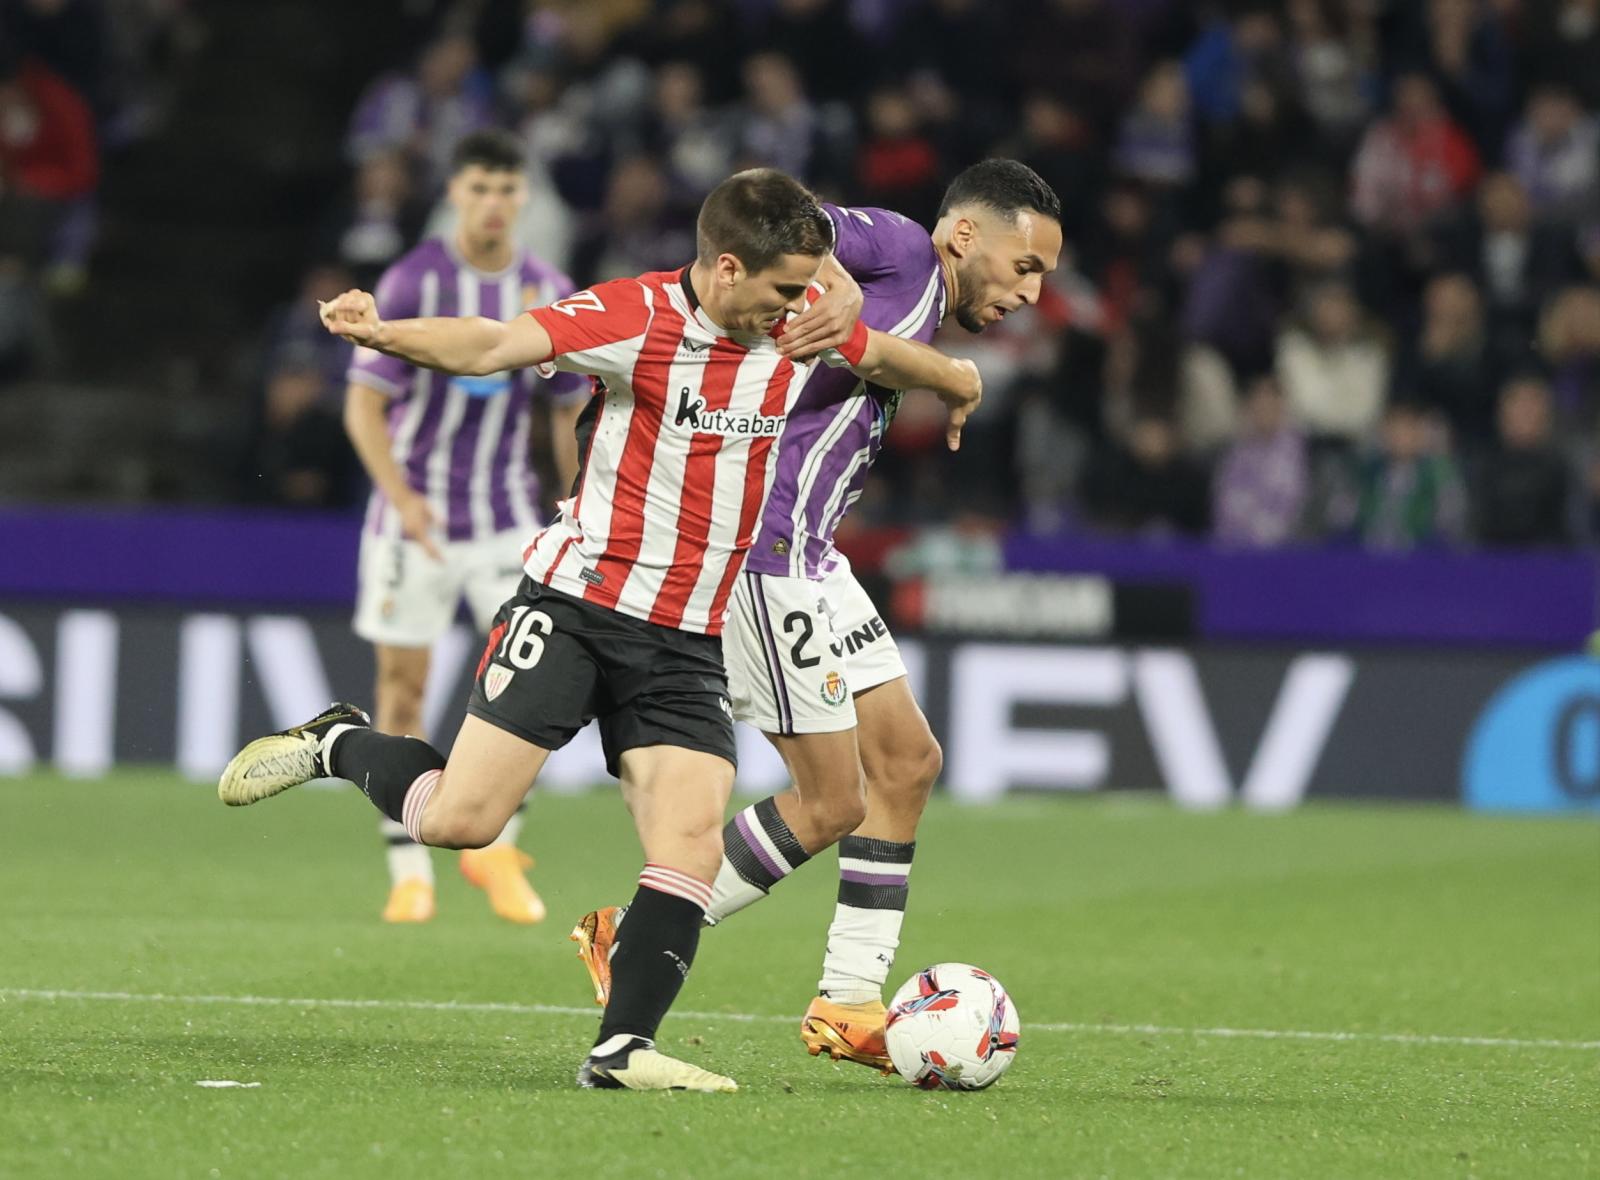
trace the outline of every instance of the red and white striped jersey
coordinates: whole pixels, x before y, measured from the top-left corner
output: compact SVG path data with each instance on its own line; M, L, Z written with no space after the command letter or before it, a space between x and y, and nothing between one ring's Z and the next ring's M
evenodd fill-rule
M720 634L733 585L754 537L773 474L776 439L810 369L778 354L776 335L731 336L701 310L685 269L602 283L532 311L554 342L554 367L597 377L594 397L579 421L580 476L553 523L538 534L524 554L527 574L556 589L631 616L686 631ZM855 338L828 362L859 364L867 338L859 326Z

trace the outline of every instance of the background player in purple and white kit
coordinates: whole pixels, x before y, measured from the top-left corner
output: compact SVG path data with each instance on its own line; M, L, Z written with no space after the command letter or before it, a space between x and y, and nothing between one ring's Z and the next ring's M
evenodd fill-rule
M837 841L841 879L818 992L801 1024L809 1051L892 1069L884 1047L882 989L899 943L916 829L942 762L941 750L912 694L896 643L832 537L858 496L900 403L901 392L858 381L847 372L814 370L780 435L776 474L749 557L733 594L723 644L735 717L763 730L782 755L795 785L740 812L724 829L725 852L706 917L714 923L763 898L775 883ZM933 234L896 212L824 205L836 231L834 258L863 288L862 321L871 328L927 343L947 313L975 333L1039 297L1043 277L1055 268L1062 243L1060 199L1034 171L1013 160L987 160L961 173L947 190ZM603 1003L604 955L622 915L612 908L586 915L575 934ZM801 319L784 335L784 351L800 355L827 343L827 326Z
M375 722L379 731L422 734L422 707L432 647L447 631L464 597L481 632L521 578L522 548L540 521L539 482L530 461L529 443L536 393L548 402L558 478L567 486L577 472L574 424L589 391L589 379L563 373L547 381L528 369L467 378L430 371L361 347L349 368L345 418L347 431L374 484L362 535L355 631L376 646ZM487 131L463 138L455 153L447 195L457 221L450 238L429 238L390 267L375 293L383 317L479 315L508 320L526 307L548 304L573 292L569 278L517 246L512 229L527 194L521 145L509 134ZM546 910L523 873L531 862L514 844L521 824L520 810L493 846L463 853L461 867L468 880L486 890L497 914L524 924L541 920ZM434 882L429 850L413 842L400 824L383 820L392 890L383 917L394 922L425 921L434 914Z

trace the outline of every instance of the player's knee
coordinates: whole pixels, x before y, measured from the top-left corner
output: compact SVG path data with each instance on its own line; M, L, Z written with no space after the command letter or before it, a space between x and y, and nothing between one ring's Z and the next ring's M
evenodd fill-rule
M930 731L926 736L926 740L917 758L916 781L925 795L930 791L942 773L944 762L942 747Z
M443 808L431 804L423 818L420 830L425 844L435 847L453 849L473 849L487 847L497 838L504 826L504 820L477 809Z
M877 796L903 805L919 805L925 802L943 770L943 754L941 746L929 732L923 741L896 752L894 756L882 760L875 769L872 786Z

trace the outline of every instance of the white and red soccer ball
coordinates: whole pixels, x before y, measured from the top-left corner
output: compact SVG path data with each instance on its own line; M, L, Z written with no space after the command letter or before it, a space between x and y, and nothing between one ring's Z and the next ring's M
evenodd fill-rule
M1020 1029L1018 1014L1002 984L987 972L964 963L941 963L918 972L897 991L887 1008L886 1047L898 1073L909 1083L923 1089L979 1090L991 1085L1008 1069L1016 1055Z

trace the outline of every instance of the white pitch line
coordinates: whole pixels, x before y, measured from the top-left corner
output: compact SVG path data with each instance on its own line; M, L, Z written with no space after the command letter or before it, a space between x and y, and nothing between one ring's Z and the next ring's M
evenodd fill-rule
M86 1001L374 1010L390 1010L599 1017L596 1007L475 1001L446 1001L168 994L48 989L0 988L0 1000ZM1531 1048L1600 1051L1600 1041L1489 1037L1485 1036L1207 1027L1184 1027L1138 1024L1027 1022L1026 1031L1109 1035L1180 1036L1206 1038L1322 1041L1508 1048ZM793 1016L726 1012L676 1011L672 1014L682 1019L747 1023L793 1023Z

